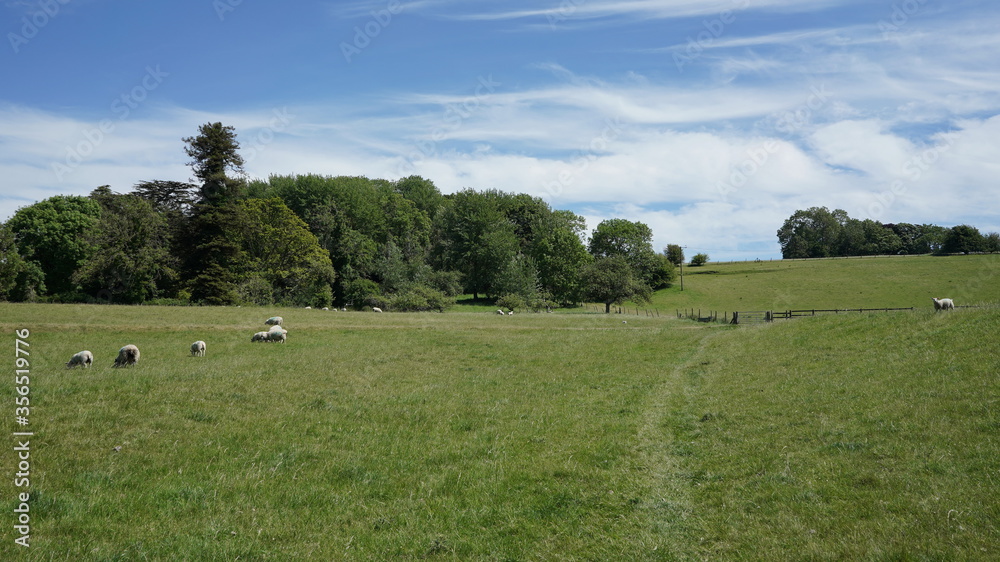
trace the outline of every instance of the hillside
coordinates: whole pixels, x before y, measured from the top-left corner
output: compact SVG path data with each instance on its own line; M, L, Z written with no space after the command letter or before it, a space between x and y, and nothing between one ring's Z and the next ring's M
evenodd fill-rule
M684 291L678 279L672 287L656 293L652 305L663 310L698 308L718 311L902 307L931 308L931 297L951 297L960 305L1000 302L1000 255L938 256L920 256L880 257L724 263L684 268Z

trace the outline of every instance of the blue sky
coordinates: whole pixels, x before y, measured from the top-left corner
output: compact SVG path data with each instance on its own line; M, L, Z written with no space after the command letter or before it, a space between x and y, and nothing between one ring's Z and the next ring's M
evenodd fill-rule
M528 193L587 217L590 229L607 217L641 220L652 227L656 249L675 242L717 260L780 257L775 231L796 210L816 206L845 209L853 218L945 225L972 224L985 232L1000 231L996 184L1000 166L1000 4L985 1L891 0L560 0L552 2L423 0L264 3L243 1L0 0L0 69L0 221L18 208L57 194L86 194L101 184L126 193L140 180L191 180L182 140L208 121L236 127L249 177L311 173L393 179L416 173L430 179L446 194L468 187Z

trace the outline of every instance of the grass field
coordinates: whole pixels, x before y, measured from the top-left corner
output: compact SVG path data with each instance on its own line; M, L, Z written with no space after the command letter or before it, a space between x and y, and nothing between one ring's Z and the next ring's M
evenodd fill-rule
M917 301L920 311L807 318L749 327L706 325L674 319L579 313L497 316L482 311L439 314L367 314L285 309L136 307L1 304L11 364L15 363L15 330L30 329L30 487L14 487L16 438L0 457L7 479L0 560L368 560L395 559L523 560L843 559L898 560L993 559L1000 550L1000 354L996 351L1000 325L995 309L966 309L938 315ZM730 303L742 284L758 309L771 292L784 291L797 301L850 284L858 271L832 261L795 263L786 273L735 274L752 263L703 277ZM959 281L930 295L994 302L990 260L978 257L888 259L886 281L914 299L935 287L925 278L946 262ZM251 344L249 338L273 313L285 317L288 344ZM30 491L31 548L15 545L16 493ZM115 351L126 343L138 344L143 356L135 369L111 369ZM14 423L15 384L0 386L10 433L27 429ZM95 367L66 371L64 363L81 348L95 352ZM206 358L190 358L187 347L197 338L209 342ZM705 284L686 285L685 291L709 299ZM665 310L673 307L669 291L656 297ZM819 264L815 281L802 264Z
M932 308L931 297L951 297L960 305L1000 302L1000 255L944 256L925 256L748 262L705 265L701 267L684 267L684 291L677 280L672 288L656 293L652 306L667 310L690 308L723 311L852 308Z

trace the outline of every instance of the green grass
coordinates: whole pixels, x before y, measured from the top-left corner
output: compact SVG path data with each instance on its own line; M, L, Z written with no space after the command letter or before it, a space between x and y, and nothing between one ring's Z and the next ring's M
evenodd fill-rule
M250 344L249 338L270 310L6 305L4 332L29 327L32 354L33 542L30 553L41 559L369 559L441 557L507 559L578 557L591 559L642 558L661 543L642 507L651 485L636 436L646 420L649 397L662 394L663 374L693 350L701 332L638 319L628 322L597 315L524 315L501 319L487 314L372 314L279 310L289 330L288 344ZM126 343L138 344L143 356L135 369L110 369L115 350ZM82 347L95 352L95 368L67 371L62 363ZM206 358L188 357L188 345L197 338L209 342ZM0 558L14 550L10 539L0 549Z
M715 559L848 559L853 560L992 559L1000 545L1000 482L996 476L1000 458L1000 355L995 351L1000 322L995 311L959 311L954 314L914 313L860 315L803 319L748 329L709 340L702 353L683 370L684 397L668 421L676 445L672 453L687 459L679 473L691 490L691 502L701 510L689 520L688 534L698 556Z
M932 308L931 297L951 297L960 305L1000 302L1000 283L994 282L1000 275L1000 255L972 255L968 256L914 256L726 263L684 268L684 291L680 290L679 280L670 288L656 293L652 306L665 310L698 308L721 311L856 308Z
M13 545L15 452L0 453L0 464L7 475L0 560L321 560L444 559L477 560L990 559L1000 548L1000 425L996 309L966 309L938 315L917 301L918 311L805 318L749 327L709 325L675 319L595 314L522 314L501 318L484 309L456 308L445 314L374 314L285 309L0 304L12 364L16 328L31 330L31 549ZM702 276L723 304L743 293L761 309L769 292L782 291L802 299L847 289L862 263L888 262L877 293L889 297L893 283L905 304L952 275L963 279L932 295L987 302L995 292L990 257L795 262L784 272L737 273L769 264L734 264ZM283 316L290 335L287 344L251 344L249 338L274 314ZM138 344L143 356L135 369L111 369L115 352L126 343ZM93 369L66 370L63 363L83 348L96 354ZM23 430L13 423L14 384L0 385L0 403L8 404L8 432ZM190 358L188 345L199 338L209 343L206 358ZM668 290L657 296L664 309L679 295ZM685 276L685 293L709 290ZM859 306L831 297L815 306Z

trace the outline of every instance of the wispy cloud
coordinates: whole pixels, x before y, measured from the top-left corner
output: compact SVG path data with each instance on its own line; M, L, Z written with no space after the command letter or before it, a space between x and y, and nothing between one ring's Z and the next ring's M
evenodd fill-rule
M511 8L510 2L480 2L473 5L473 9L463 12L456 10L450 14L442 14L454 19L495 21L500 20L519 20L539 18L555 18L559 20L628 17L650 19L677 19L713 15L728 11L757 10L776 11L811 11L832 6L854 4L856 0L660 0L579 0L568 2L553 1L549 6L539 8L537 1L529 7Z
M878 22L891 19L892 7L832 0L820 4L831 10L864 4L865 15L818 27L816 18L790 18L781 26L738 25L768 20L761 14L815 10L818 3L804 0L715 1L589 0L543 4L429 0L401 3L402 13L418 14L457 34L504 21L520 28L545 24L546 15L573 5L575 21L595 26L621 19L672 25L673 34L648 32L639 40L600 47L613 64L595 64L557 49L539 49L517 62L517 73L492 75L493 64L467 62L449 70L447 86L429 80L416 87L405 80L366 91L362 86L381 72L372 56L345 73L343 95L274 104L245 102L250 109L209 112L194 103L146 105L90 147L83 144L98 124L87 117L22 105L0 105L0 220L19 206L59 193L85 194L103 183L123 192L140 180L191 178L181 140L209 120L235 126L244 149L254 151L246 166L250 176L307 173L394 178L414 172L432 180L446 193L467 187L525 192L586 215L592 224L615 215L646 222L655 230L657 247L677 241L719 257L764 257L777 254L775 231L794 210L818 205L846 209L852 216L893 222L972 223L984 230L1000 230L991 186L1000 172L995 154L1000 133L1000 40L994 32L1000 16L985 8L960 14L916 11L886 36ZM689 46L680 39L704 29L702 20L726 9L740 10L740 18L706 43L682 74L673 66L672 53ZM371 10L389 9L385 0L332 5L329 13L338 18L371 17ZM87 154L61 178L52 169L74 151ZM385 53L395 36L385 35ZM399 37L413 31L400 25Z

